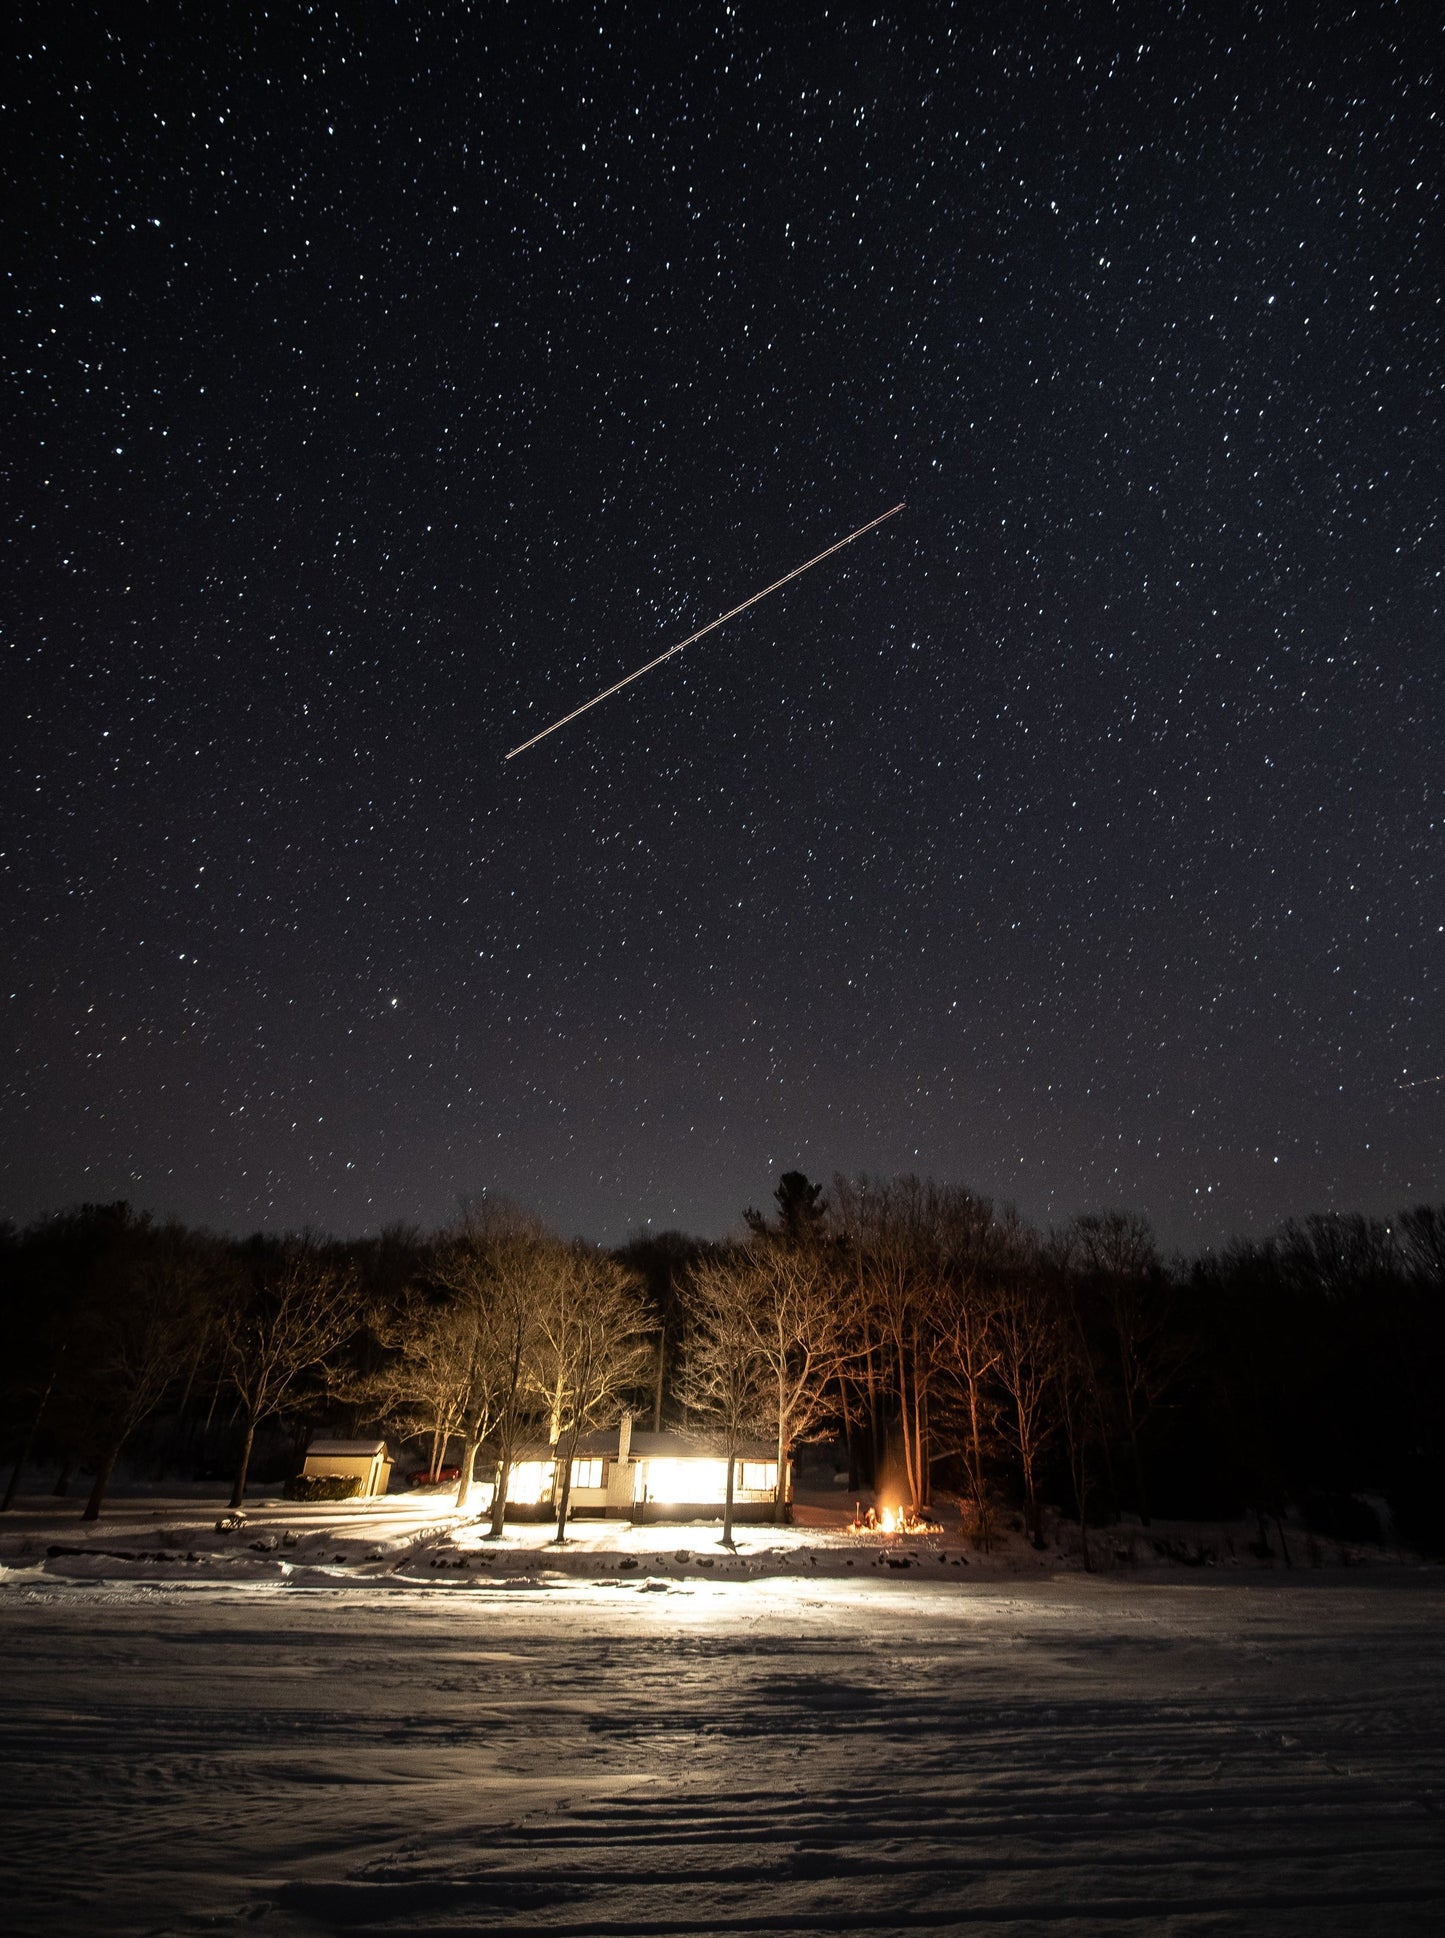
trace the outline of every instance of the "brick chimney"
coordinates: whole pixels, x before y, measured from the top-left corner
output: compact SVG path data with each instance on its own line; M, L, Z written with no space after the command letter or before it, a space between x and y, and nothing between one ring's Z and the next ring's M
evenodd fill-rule
M620 1420L617 1455L611 1466L608 1479L606 1512L610 1518L630 1518L632 1510L633 1476L630 1453L632 1428L632 1413L624 1412Z

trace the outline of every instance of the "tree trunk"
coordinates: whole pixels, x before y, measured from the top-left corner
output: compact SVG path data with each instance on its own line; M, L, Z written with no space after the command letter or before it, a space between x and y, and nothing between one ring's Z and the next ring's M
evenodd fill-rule
M464 1435L464 1446L455 1505L458 1512L464 1512L468 1506L477 1449L477 1442L474 1431L468 1427Z
M504 1531L510 1468L512 1463L510 1451L506 1450L499 1461L491 1513L489 1536L493 1539L500 1539Z
M727 1473L725 1495L725 1509L721 1545L729 1549L734 1548L733 1530L734 1492L736 1455L730 1451L727 1462Z
M915 1437L918 1450L919 1472L919 1482L921 1493L920 1510L926 1512L931 1508L931 1437L929 1419L927 1391L925 1387L920 1395L916 1390Z
M243 1504L256 1428L256 1419L248 1415L241 1451L229 1504L232 1509L239 1509Z
M56 1371L52 1370L15 1463L3 1500L0 1504L0 1512L8 1512L13 1504L22 1472L29 1459L47 1405L56 1380Z
M1151 1526L1148 1497L1145 1485L1142 1456L1131 1408L1128 1426L1132 1463L1134 1469L1138 1507L1141 1525L1146 1528Z
M967 1382L968 1386L970 1417L970 1447L969 1468L982 1546L985 1553L990 1553L988 1518L983 1484L980 1429L979 1431L977 1380L969 1375Z
M22 1472L29 1458L40 1422L44 1401L42 1406L35 1416L14 1464L3 1500L0 1504L0 1512L8 1512L13 1505Z
M571 1427L554 1448L554 1459L556 1463L556 1478L554 1482L558 1510L555 1540L559 1546L566 1541L566 1530L570 1509L573 1468L581 1433L581 1419L574 1419Z
M1085 1571L1092 1573L1093 1567L1088 1538L1087 1505L1088 1474L1087 1469L1088 1454L1075 1408L1065 1401L1064 1428L1068 1451L1068 1461L1077 1505Z
M124 1443L124 1435L112 1444L103 1457L98 1467L94 1483L82 1517L86 1521L95 1521L99 1519L110 1481Z
M870 1442L869 1484L876 1489L883 1463L885 1451L885 1432L882 1421L874 1343L870 1334L866 1350L865 1366L866 1374L866 1397Z
M654 1415L653 1432L660 1433L662 1429L662 1411L665 1370L665 1352L666 1332L665 1323L659 1332L658 1342L657 1370L654 1400Z
M858 1454L856 1423L850 1401L849 1382L841 1376L839 1380L848 1468L848 1482L849 1490L856 1493L861 1485L861 1467Z
M790 1520L786 1480L787 1472L788 1440L785 1421L780 1412L777 1440L777 1468L773 1519L777 1525L786 1525Z
M899 1388L899 1421L903 1442L905 1477L909 1491L912 1507L917 1508L917 1497L914 1478L913 1449L910 1428L911 1402L906 1351L900 1338L897 1345Z
M573 1459L570 1452L559 1464L563 1467L560 1490L559 1489L557 1526L555 1540L558 1545L564 1544L566 1539L566 1528L570 1504Z
M1043 1546L1040 1522L1040 1512L1035 1483L1032 1448L1026 1452L1021 1449L1021 1461L1025 1490L1026 1518L1033 1546L1038 1549Z
M0 1513L7 1512L11 1509L17 1492L20 1475L31 1450L34 1434L33 1428L15 1461L3 1500L0 1504Z

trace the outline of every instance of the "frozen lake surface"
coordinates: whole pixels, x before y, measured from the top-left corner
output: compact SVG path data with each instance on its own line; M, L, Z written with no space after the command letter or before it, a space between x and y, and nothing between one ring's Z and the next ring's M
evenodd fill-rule
M1437 1933L1445 1929L1445 1584L1434 1570L1410 1575L1027 1581L653 1577L315 1585L9 1577L0 1592L5 1642L0 1816L9 1931L46 1934L234 1931L281 1934L893 1932Z

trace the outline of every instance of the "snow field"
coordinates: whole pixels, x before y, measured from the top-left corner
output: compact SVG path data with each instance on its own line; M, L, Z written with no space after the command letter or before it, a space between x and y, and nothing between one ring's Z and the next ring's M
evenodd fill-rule
M546 1593L458 1593L454 1580L325 1576L168 1581L9 1566L0 1593L5 1653L1 1805L9 1930L25 1934L254 1931L271 1934L894 1932L1435 1933L1445 1926L1445 1588L1436 1572L1121 1580L1063 1575L1015 1583L875 1570L860 1580L772 1572L721 1581L685 1571L596 1574L517 1573L502 1578Z

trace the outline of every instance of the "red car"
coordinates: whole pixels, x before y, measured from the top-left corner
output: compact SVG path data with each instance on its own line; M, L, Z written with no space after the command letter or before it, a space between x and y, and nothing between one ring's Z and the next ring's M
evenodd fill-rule
M460 1466L442 1467L434 1473L422 1472L415 1472L407 1476L407 1484L412 1487L430 1486L457 1482L460 1478Z

